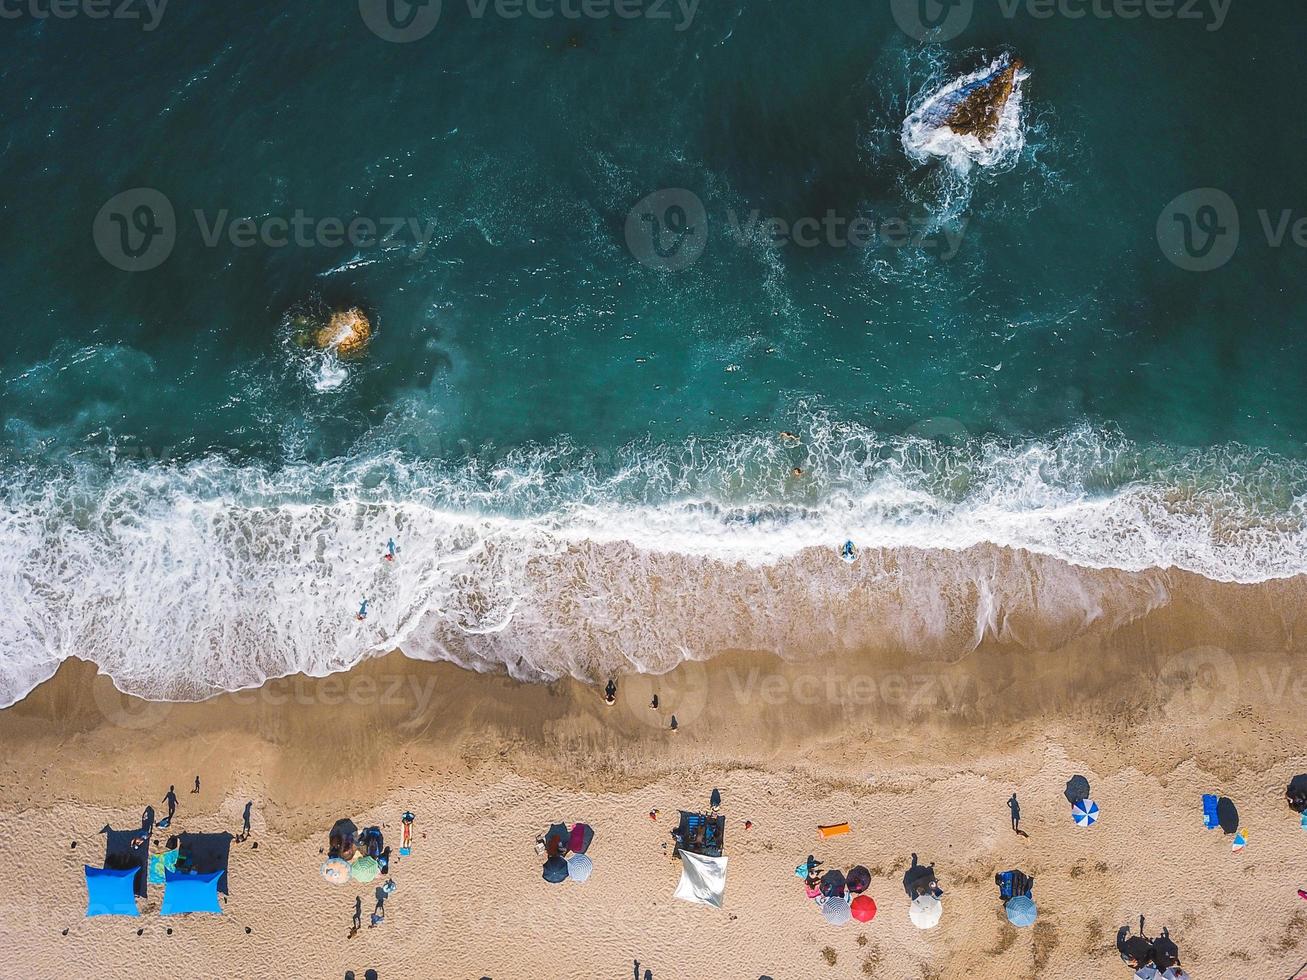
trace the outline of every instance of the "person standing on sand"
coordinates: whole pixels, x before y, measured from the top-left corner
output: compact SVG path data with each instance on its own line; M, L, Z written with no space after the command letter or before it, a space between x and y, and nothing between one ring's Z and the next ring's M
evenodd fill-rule
M194 782L194 787L192 791L193 794L200 794L200 777L197 775Z
M356 896L356 900L352 920L352 927L354 932L357 932L361 927L362 907L361 896Z
M1017 795L1014 791L1008 801L1008 805L1011 812L1011 817L1012 829L1019 834L1023 833L1019 830L1020 815L1020 806Z
M243 826L242 837L248 837L251 831L251 821L252 801L247 801L244 808L243 815Z
M168 805L168 818L170 821L175 812L178 801L175 792L175 786L170 785L169 789L162 801Z

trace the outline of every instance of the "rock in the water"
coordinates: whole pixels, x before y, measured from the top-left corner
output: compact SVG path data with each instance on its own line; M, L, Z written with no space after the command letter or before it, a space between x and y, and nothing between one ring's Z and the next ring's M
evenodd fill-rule
M1019 73L1025 65L1020 59L1005 56L999 60L1006 63L993 73L978 79L958 103L945 121L945 125L959 135L971 135L984 142L992 140L998 128L1002 113L1016 86Z
M988 167L1004 165L1016 159L1025 143L1021 116L1022 88L1028 73L1022 60L1004 52L986 66L923 94L903 124L903 146L909 158L920 164L930 158L945 158L957 171L964 172L973 165Z
M313 346L323 351L331 351L342 357L354 356L362 353L370 339L371 325L366 315L359 308L352 308L347 310L334 312L326 324L317 329L313 337Z

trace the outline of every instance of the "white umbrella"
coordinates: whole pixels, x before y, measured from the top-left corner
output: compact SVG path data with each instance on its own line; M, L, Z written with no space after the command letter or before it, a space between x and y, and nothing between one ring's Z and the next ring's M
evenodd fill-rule
M572 855L567 861L568 877L577 882L585 882L590 876L593 869L593 861L584 854L577 853Z
M917 928L927 930L935 927L939 922L942 916L942 903L932 895L923 895L913 900L910 909L910 919Z
M827 922L833 925L843 925L852 919L850 903L844 897L834 897L828 899L822 907L822 913Z
M341 858L328 858L321 866L320 871L324 879L334 884L344 884L350 880L350 865Z

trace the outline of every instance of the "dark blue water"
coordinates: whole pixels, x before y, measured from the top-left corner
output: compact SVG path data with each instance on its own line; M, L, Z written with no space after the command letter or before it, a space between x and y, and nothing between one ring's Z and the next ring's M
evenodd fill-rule
M807 547L1008 544L1099 567L1174 566L1245 581L1304 571L1304 248L1269 243L1257 211L1302 217L1302 129L1288 122L1307 11L1234 5L1222 21L1037 18L980 2L967 29L946 43L920 44L897 27L889 3L706 2L691 19L509 19L446 1L437 28L413 44L386 43L367 28L356 4L226 2L167 6L155 30L119 20L1 20L0 289L9 340L0 351L4 511L0 516L0 585L22 618L1 628L15 697L74 649L99 658L123 684L147 691L162 665L127 648L167 637L196 690L253 682L288 669L331 670L424 631L438 609L452 631L489 629L528 660L531 584L506 580L534 554L587 542L768 563ZM1028 64L1013 152L992 167L913 160L902 142L903 120L925 95L1008 50ZM1211 272L1181 268L1158 246L1157 223L1173 198L1198 187L1224 191L1242 223L1233 257ZM126 273L107 260L93 232L104 203L137 187L157 190L176 211L175 242L156 269ZM627 245L627 217L638 201L667 188L703 202L703 255L680 272L647 267ZM403 224L385 244L208 244L204 228L295 217ZM903 221L921 237L905 246L798 245L732 229L757 219ZM293 339L293 314L359 306L376 326L365 356L347 362L301 349ZM373 554L398 528L411 563L379 580ZM375 622L348 617L361 593L377 595Z

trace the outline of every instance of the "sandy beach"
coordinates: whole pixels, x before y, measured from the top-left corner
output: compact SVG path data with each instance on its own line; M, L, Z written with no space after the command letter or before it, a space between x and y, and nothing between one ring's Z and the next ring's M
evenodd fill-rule
M1168 927L1193 978L1292 977L1307 956L1300 944L1307 908L1299 897L1303 830L1281 796L1290 776L1307 768L1301 737L1303 648L1295 621L1302 581L1243 587L1169 578L1172 601L1125 626L1083 634L1052 650L992 641L950 664L906 650L853 651L796 664L741 650L658 677L621 676L616 705L606 706L598 688L569 680L540 686L390 655L328 679L290 678L196 704L149 703L123 696L88 664L75 661L0 718L6 754L0 797L13 845L0 874L0 907L16 976L339 977L373 968L381 978L629 978L712 978L1130 977L1115 948L1116 930L1145 916L1150 935ZM137 918L86 918L82 863L101 863L104 825L130 829L175 784L180 801L173 830L239 832L245 801L254 801L251 838L233 845L225 915L160 918L157 885ZM416 812L414 852L391 866L396 889L377 928L366 927L373 886L328 884L317 873L336 817L379 825L396 844L404 810ZM672 900L680 866L668 843L677 808L705 807L712 788L721 789L730 867L723 911ZM879 914L869 923L828 926L792 871L811 852L832 868L866 865ZM595 872L587 883L545 884L533 841L554 820L592 824ZM910 924L901 879L914 852L937 869L946 913L939 928L923 933ZM1007 925L993 876L1012 867L1033 875L1040 920L1028 930ZM1250 845L1233 854L1229 837L1201 826L1201 794L1225 794L1236 802ZM1073 774L1088 778L1103 816L1094 828L1076 828L1062 790ZM1006 799L1018 793L1026 838L1012 833ZM365 928L347 939L355 895L364 897ZM816 827L844 821L851 833L821 841Z

